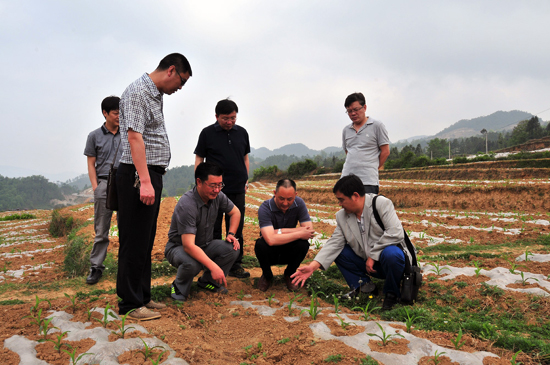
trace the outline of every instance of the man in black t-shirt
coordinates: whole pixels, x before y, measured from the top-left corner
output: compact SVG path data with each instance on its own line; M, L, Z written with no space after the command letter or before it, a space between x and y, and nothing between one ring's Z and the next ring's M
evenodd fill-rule
M206 161L215 163L223 168L224 172L223 179L225 186L222 191L237 207L242 215L237 232L229 232L229 220L226 218L226 234L232 233L240 242L240 255L229 272L229 276L241 278L249 277L250 273L242 269L243 245L242 233L245 213L245 196L248 185L250 143L247 131L242 127L236 125L238 109L237 105L233 100L225 99L218 102L215 109L216 122L201 131L195 151L195 169L202 162ZM214 239L222 239L222 228L223 212L219 210L214 229Z

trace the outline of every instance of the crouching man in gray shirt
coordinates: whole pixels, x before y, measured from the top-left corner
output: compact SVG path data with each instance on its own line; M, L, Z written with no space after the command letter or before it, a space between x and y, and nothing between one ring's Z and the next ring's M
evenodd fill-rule
M204 268L204 273L198 281L198 286L208 291L227 294L226 275L239 255L240 244L235 236L240 220L240 211L221 191L224 185L222 181L223 170L216 164L204 162L198 165L195 171L196 187L184 194L180 199L175 207L168 236L169 240L165 249L165 256L171 265L177 268L176 278L171 287L171 297L175 300L184 301L188 298L193 278ZM229 230L225 240L213 240L214 225L219 211L226 213L230 220Z

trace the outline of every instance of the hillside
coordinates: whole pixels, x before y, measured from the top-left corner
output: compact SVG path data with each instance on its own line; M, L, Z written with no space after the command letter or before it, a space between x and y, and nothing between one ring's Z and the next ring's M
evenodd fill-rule
M305 145L301 143L296 143L292 144L289 144L273 150L263 147L256 149L251 147L251 156L261 159L265 159L271 156L278 155L285 155L289 156L293 155L297 157L301 157L308 156L312 157L324 153L329 154L327 155L338 153L342 151L341 147L328 147L322 150L314 150L309 148Z

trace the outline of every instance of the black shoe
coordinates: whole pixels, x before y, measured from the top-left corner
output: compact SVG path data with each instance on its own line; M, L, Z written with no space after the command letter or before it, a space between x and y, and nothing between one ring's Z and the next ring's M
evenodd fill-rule
M182 301L182 302L186 300L186 298L179 290L175 284L175 282L174 281L171 285L171 298L178 301Z
M246 271L241 267L238 267L238 268L230 270L228 274L228 276L239 278L246 278L250 277L250 273Z
M96 284L100 279L102 276L102 271L98 269L94 268L93 267L90 271L90 273L86 279L86 283L92 285Z
M390 310L392 309L394 305L398 303L398 299L394 294L390 293L386 293L382 308L382 310Z
M210 292L215 293L227 294L228 292L227 288L222 285L223 286L216 286L210 283L204 283L199 280L198 282L197 280L197 285L201 288L205 290Z

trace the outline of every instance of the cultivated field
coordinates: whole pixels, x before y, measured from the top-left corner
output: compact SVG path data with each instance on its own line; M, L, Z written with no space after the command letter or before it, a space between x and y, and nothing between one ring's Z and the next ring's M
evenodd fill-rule
M271 198L274 183L252 183L247 196L245 235L245 253L252 277L245 280L229 278L229 295L211 295L194 288L191 299L182 305L169 299L169 286L174 277L174 270L162 262L165 242L176 198L165 198L162 203L153 255L154 264L153 295L168 305L160 320L138 323L124 323L109 312L109 306L116 308L115 273L108 274L95 286L86 286L84 276L69 278L62 270L66 238L52 238L48 232L51 211L32 211L36 219L0 221L0 306L4 318L1 325L2 364L71 364L69 352L76 357L87 352L78 363L127 364L185 364L418 364L508 364L516 362L526 364L550 363L550 248L548 204L549 180L525 177L521 179L490 180L381 180L381 193L392 200L407 232L418 249L425 280L417 304L409 307L398 306L390 312L379 312L382 296L348 301L340 296L347 290L335 267L312 278L310 288L295 294L288 292L280 280L266 294L256 290L255 284L261 273L254 259L254 242L258 235L257 210L262 201ZM306 201L317 233L307 259L311 259L335 229L334 215L339 209L332 193L335 177L298 181L298 194ZM62 214L70 215L82 223L93 221L93 205L87 204L63 209ZM116 271L117 231L114 226L107 265L111 272ZM91 242L94 227L89 224L78 231ZM155 347L152 359L145 360L147 349ZM311 290L324 292L316 300L310 296ZM40 317L54 317L49 324ZM275 273L281 275L284 268L275 268Z

